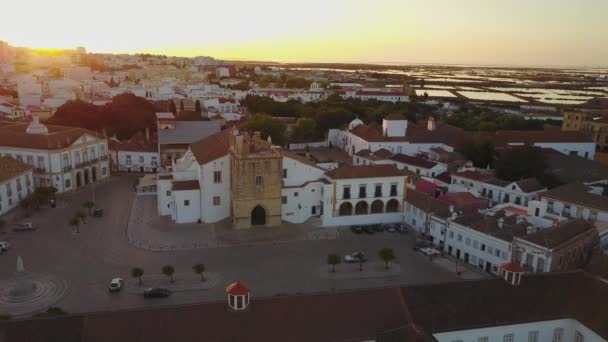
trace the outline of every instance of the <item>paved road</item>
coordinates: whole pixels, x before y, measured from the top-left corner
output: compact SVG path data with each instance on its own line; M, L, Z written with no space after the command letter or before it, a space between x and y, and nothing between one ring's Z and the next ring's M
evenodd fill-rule
M82 203L92 197L90 189L66 196L64 205L57 209L44 208L30 219L41 228L32 233L10 233L0 238L11 240L15 246L12 250L0 256L0 278L5 278L14 272L17 256L22 255L27 271L54 275L68 281L70 289L66 297L57 305L70 312L83 312L221 300L225 299L224 286L236 280L241 280L251 288L253 297L267 296L393 285L458 280L454 273L428 261L425 257L412 251L409 236L385 233L369 236L365 235L345 236L336 240L296 241L287 243L203 249L186 251L154 252L138 249L129 245L126 240L126 226L133 197L132 188L134 177L123 176L114 178L95 189L96 201L105 213L104 218L88 218L88 223L80 226L81 234L72 234L67 222ZM163 265L172 264L178 272L190 272L192 265L197 262L204 262L208 270L218 273L221 278L217 287L207 290L176 293L165 299L145 300L141 297L127 293L109 294L106 289L109 279L118 275L128 280L130 269L134 266L142 267L147 274L158 274ZM328 253L345 254L361 249L374 259L381 247L394 247L401 270L398 276L384 278L346 279L336 280L321 276L319 269L324 263Z

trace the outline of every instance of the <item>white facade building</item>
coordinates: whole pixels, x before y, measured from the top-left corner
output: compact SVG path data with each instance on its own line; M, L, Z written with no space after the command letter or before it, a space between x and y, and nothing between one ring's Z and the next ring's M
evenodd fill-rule
M33 172L33 168L9 156L0 156L0 216L19 205L21 200L34 191Z

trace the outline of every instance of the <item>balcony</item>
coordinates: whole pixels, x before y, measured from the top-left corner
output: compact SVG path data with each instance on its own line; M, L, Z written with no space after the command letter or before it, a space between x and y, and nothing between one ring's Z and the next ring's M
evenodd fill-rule
M69 171L72 169L72 166L70 165L66 166L65 165L62 169L64 172Z
M91 165L96 163L100 160L98 159L90 159L90 160L78 163L77 163L75 167L78 168L79 168Z

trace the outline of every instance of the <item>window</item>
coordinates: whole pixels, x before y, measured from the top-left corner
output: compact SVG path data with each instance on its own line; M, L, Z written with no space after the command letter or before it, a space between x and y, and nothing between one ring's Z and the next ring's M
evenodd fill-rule
M528 342L538 342L538 331L530 331L528 337Z
M287 178L287 171L288 173L287 169L283 169L283 177L284 179Z
M584 336L577 330L576 332L575 330L574 342L584 342Z
M258 176L255 177L255 181L256 187L262 187L263 185L263 177L258 175Z
M298 197L299 195L299 193L298 192L294 192L294 197Z
M71 181L70 179L66 179L65 182L65 187L66 189L71 187Z
M514 335L512 334L505 334L503 338L503 342L513 342L514 340Z
M493 247L489 246L488 246L487 250L488 254L492 255L494 250Z
M374 196L377 197L382 197L382 185L380 184L376 184L375 187L375 191Z
M453 239L454 235L454 232L450 231L448 235L450 239Z
M184 206L189 206L190 204L190 200L184 200Z
M282 196L282 204L287 204L287 196Z
M144 163L144 156L139 156L139 161L140 165L142 163Z
M486 249L486 245L485 244L481 244L480 249L481 251L485 251Z
M107 172L107 171L106 167L103 167L101 171L102 176L105 176Z
M459 234L457 236L457 241L461 242L462 240L462 236L463 235Z
M131 155L126 155L126 165L130 165L132 164Z
M213 199L213 205L215 206L219 206L220 204L220 196L214 196Z
M157 158L156 156L152 156L151 159L151 164L154 168L155 167L158 165L157 162Z
M467 237L465 240L466 247L467 246L469 246L471 242L470 238Z
M563 334L563 328L555 328L553 334L552 342L562 342Z
M397 196L397 184L391 184L390 189L390 196Z
M222 179L221 171L214 171L213 175L214 179L214 183L221 183ZM256 184L257 186L257 181Z
M344 186L343 189L343 199L349 199L351 198L350 191L350 186Z
M171 196L171 191L166 191L166 196Z
M488 337L480 337L479 339L478 337L478 342L488 342Z
M359 188L359 198L365 198L367 197L366 192L366 185L360 185Z

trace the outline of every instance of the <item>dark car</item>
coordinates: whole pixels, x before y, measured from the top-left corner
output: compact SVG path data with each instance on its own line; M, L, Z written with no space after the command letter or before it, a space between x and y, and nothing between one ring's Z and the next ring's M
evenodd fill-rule
M350 227L351 231L356 234L360 234L364 232L363 227L356 225L354 225Z
M401 224L397 224L396 227L397 232L402 234L406 234L407 233L407 229L405 225Z
M363 231L368 234L374 234L375 231L374 230L372 226L366 225L368 226L362 226Z
M143 294L145 298L158 298L167 297L171 295L171 291L169 289L163 288L147 288L149 289L145 289Z
M383 226L379 224L376 224L372 226L375 232L382 232L384 231L384 227Z

